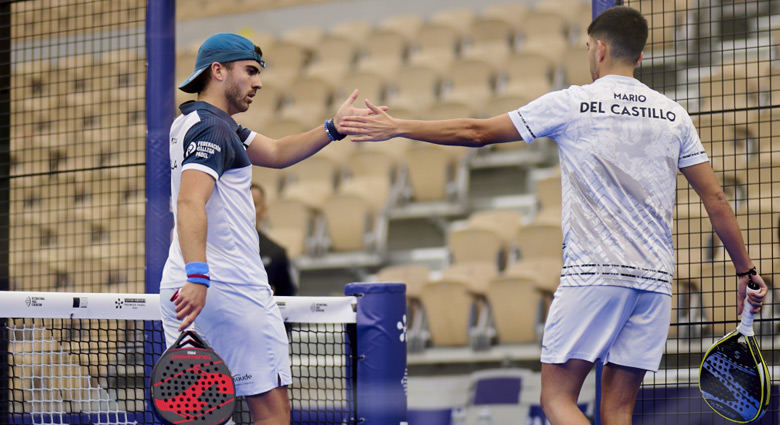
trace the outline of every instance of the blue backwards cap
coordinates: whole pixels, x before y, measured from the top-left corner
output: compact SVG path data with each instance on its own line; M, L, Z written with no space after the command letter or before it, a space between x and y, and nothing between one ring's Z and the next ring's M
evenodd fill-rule
M181 90L188 93L194 93L197 89L193 83L213 62L225 63L242 60L256 60L262 68L265 68L265 62L262 58L261 54L255 53L255 46L252 41L240 35L229 33L218 33L205 40L199 49L196 60L194 72L182 83L177 87Z

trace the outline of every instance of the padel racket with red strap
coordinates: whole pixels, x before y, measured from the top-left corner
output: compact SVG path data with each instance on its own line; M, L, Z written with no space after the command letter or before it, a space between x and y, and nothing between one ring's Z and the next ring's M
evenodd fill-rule
M746 300L741 322L737 329L726 335L713 345L705 354L699 372L699 385L703 398L712 409L721 416L735 423L749 423L761 418L769 405L771 382L769 371L756 341L752 325L754 313L750 312L751 304ZM748 285L748 292L758 292L759 288L750 278Z
M177 425L221 425L227 422L233 413L236 402L235 388L232 376L226 364L196 332L189 330L181 333L176 342L165 351L154 366L151 377L151 397L156 415L163 423Z

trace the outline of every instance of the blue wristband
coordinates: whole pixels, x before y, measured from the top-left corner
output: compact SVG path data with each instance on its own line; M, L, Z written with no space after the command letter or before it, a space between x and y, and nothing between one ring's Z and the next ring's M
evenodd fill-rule
M187 275L187 281L193 283L204 285L208 288L210 286L209 269L208 264L201 262L191 262L185 265L185 271Z

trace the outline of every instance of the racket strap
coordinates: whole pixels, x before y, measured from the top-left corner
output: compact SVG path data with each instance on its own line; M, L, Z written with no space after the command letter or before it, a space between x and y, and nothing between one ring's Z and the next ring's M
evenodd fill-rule
M737 329L742 334L746 336L754 336L753 324L754 316L753 312L751 311L752 305L748 300L748 297L746 297L744 303L741 321ZM758 289L747 288L747 293L754 292L759 292Z

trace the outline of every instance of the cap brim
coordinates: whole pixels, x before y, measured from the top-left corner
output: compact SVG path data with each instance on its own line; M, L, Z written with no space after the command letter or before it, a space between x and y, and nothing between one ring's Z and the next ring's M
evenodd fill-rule
M187 79L177 87L184 92L189 93L196 93L197 89L195 82L198 78L208 67L207 66L200 69L196 69Z

